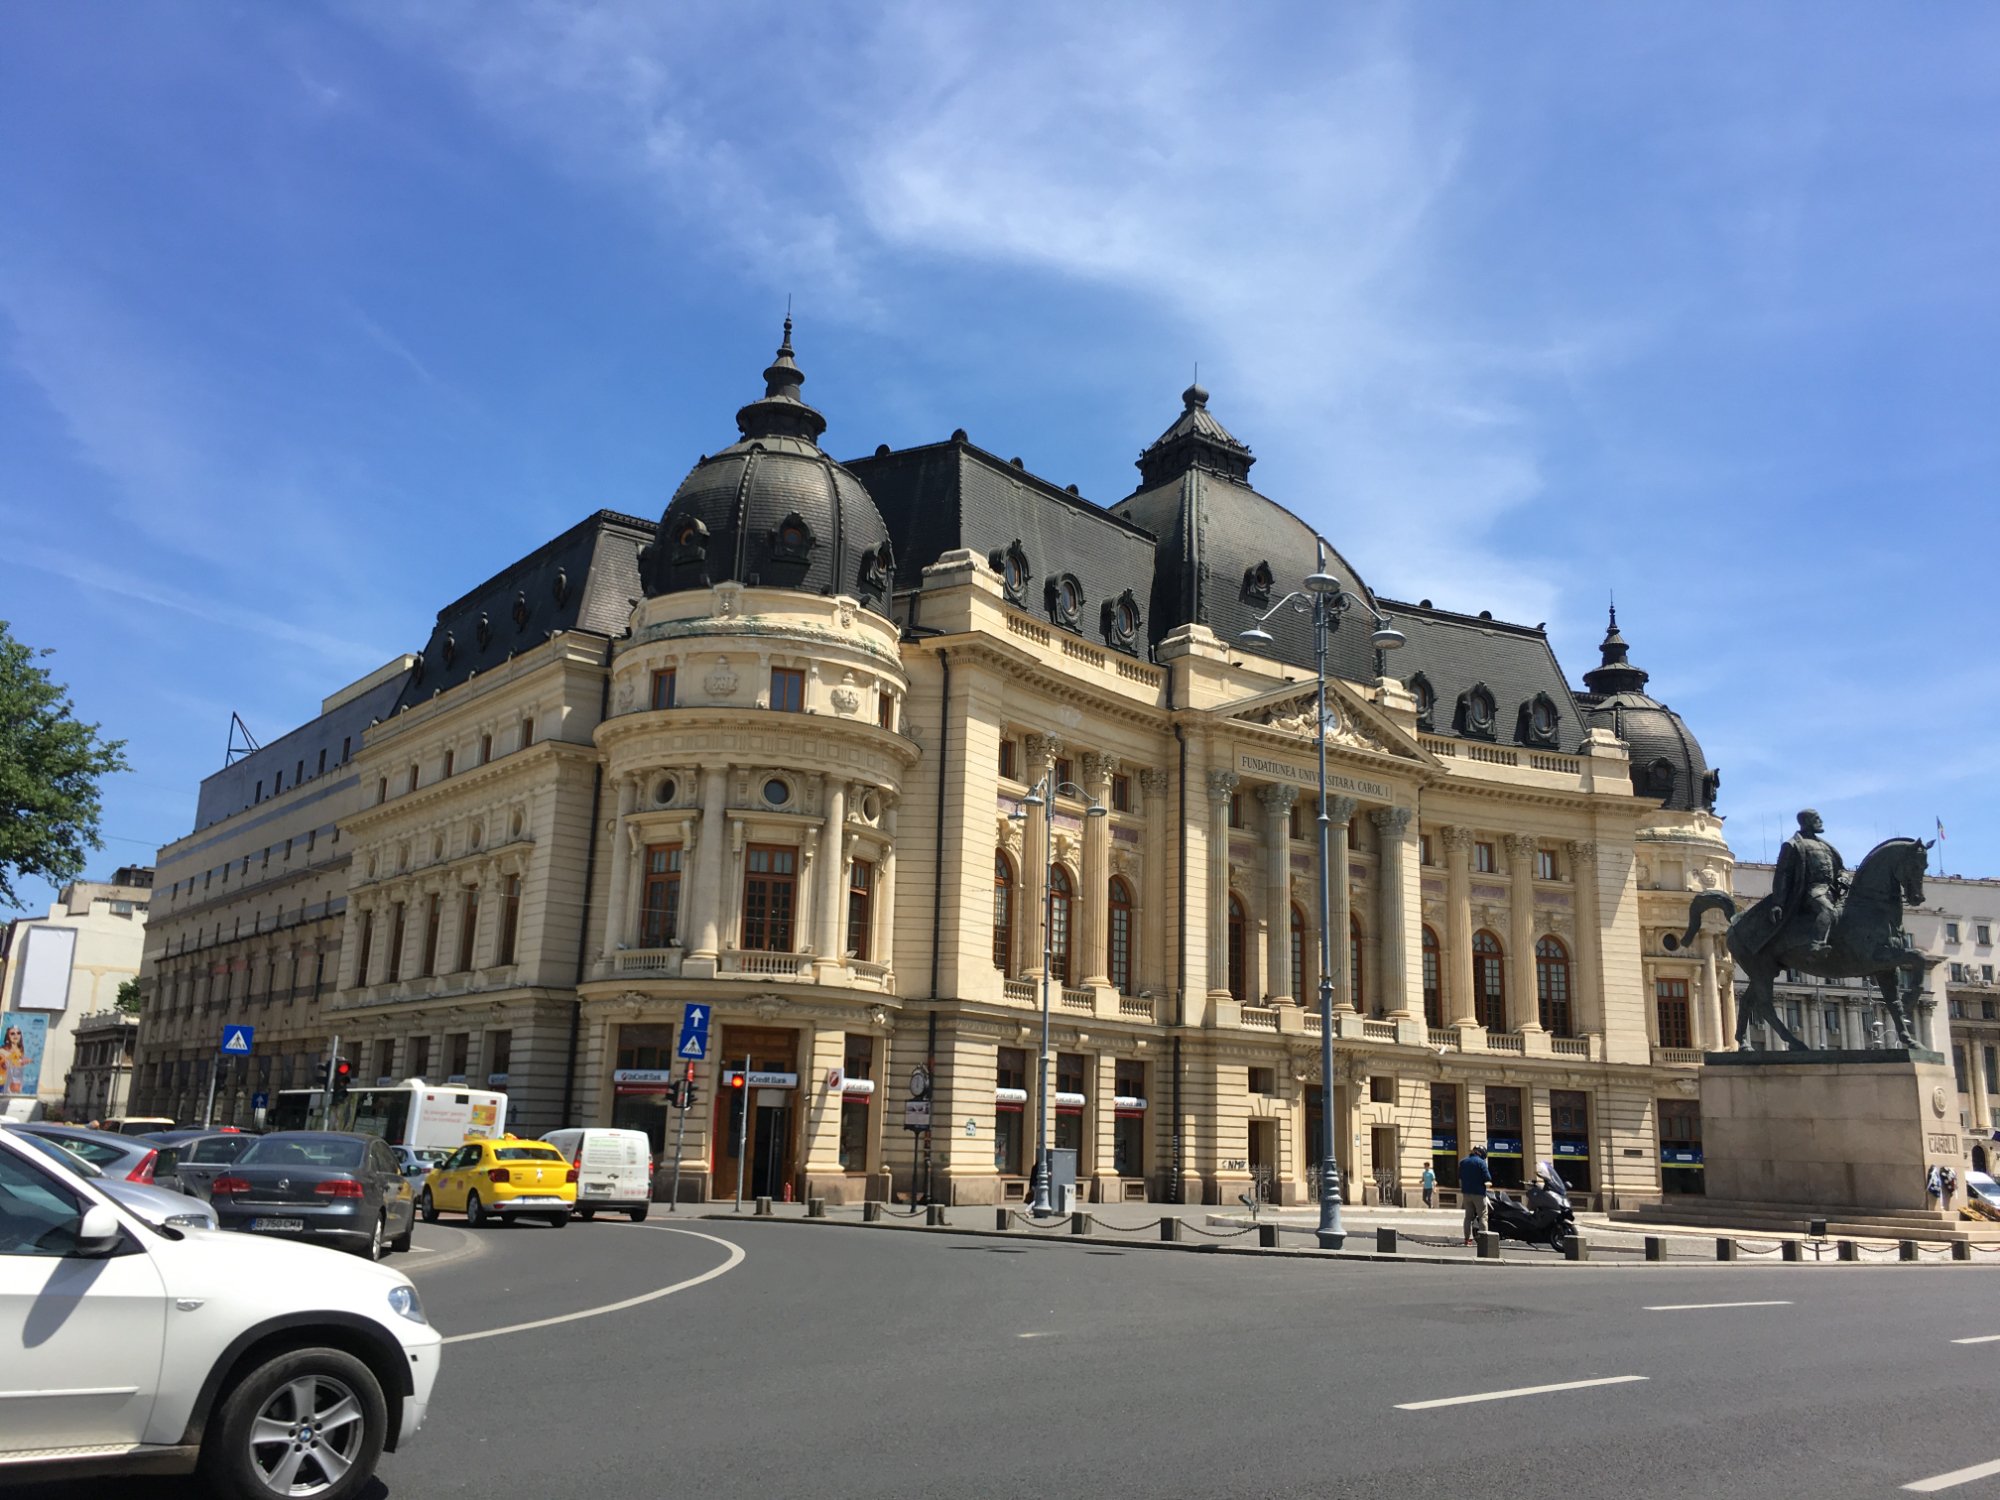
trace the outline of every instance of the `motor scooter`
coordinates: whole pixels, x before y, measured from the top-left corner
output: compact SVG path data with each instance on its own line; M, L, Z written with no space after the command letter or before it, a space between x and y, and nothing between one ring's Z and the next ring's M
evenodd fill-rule
M1497 1192L1489 1194L1488 1228L1502 1238L1529 1244L1544 1244L1559 1251L1564 1239L1576 1234L1576 1223L1564 1183L1549 1161L1537 1163L1537 1179L1529 1188L1525 1207Z

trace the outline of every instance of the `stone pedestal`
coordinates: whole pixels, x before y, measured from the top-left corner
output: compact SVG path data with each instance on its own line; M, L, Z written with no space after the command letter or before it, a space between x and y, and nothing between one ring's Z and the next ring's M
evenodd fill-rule
M1913 1049L1767 1053L1709 1053L1701 1072L1702 1150L1708 1199L1747 1204L1813 1205L1836 1217L1850 1211L1924 1210L1933 1206L1925 1186L1931 1166L1961 1168L1963 1148L1956 1115L1955 1079L1943 1054Z

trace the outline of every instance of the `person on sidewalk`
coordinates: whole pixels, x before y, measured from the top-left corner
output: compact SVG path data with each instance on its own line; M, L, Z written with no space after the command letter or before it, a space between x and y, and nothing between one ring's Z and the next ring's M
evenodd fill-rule
M1459 1166L1459 1183L1463 1208L1463 1227L1464 1245L1474 1244L1474 1235L1487 1229L1488 1192L1492 1179L1484 1147L1475 1146Z
M1426 1164L1420 1182L1422 1201L1427 1210L1435 1207L1436 1175L1432 1165Z

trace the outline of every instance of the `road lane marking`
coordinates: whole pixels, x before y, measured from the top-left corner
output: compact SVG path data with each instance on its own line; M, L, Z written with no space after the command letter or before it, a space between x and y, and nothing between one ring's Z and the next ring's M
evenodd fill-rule
M621 1311L669 1296L717 1278L732 1270L747 1257L741 1247L715 1236L695 1231L661 1226L646 1226L662 1232L685 1235L721 1246L730 1252L727 1260L715 1268L671 1285L613 1303L541 1319L485 1330L448 1336L442 1342L449 1344L486 1339L570 1323Z
M1459 1405L1481 1403L1541 1394L1647 1381L1649 1376L1625 1375L1518 1388L1398 1404L1395 1409L1409 1411L1419 1411Z
M1018 1334L1017 1337L1021 1339L1028 1339L1051 1336L1054 1336L1053 1332L1045 1331L1040 1332L1026 1332Z
M1951 1488L2000 1473L2000 1460L1995 1460L1904 1485L1902 1490L1929 1493Z
M1988 1335L1983 1336L1953 1339L1952 1343L1961 1345L1978 1344L1993 1342L2000 1342L2000 1335Z
M1646 1306L1643 1310L1656 1311L1700 1310L1794 1305L1790 1300L1772 1300L1768 1301L1747 1301L1683 1304L1653 1305Z

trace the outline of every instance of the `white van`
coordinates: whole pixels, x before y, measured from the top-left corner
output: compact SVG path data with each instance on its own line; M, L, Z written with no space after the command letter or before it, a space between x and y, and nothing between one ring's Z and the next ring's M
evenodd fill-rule
M589 1221L598 1209L625 1212L635 1223L646 1219L652 1199L652 1165L649 1139L643 1131L611 1128L570 1128L547 1132L541 1139L562 1151L579 1171L575 1218Z

